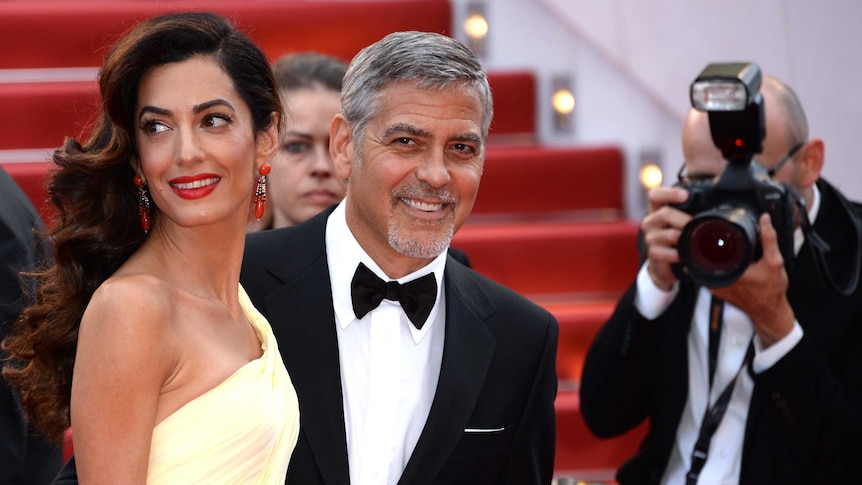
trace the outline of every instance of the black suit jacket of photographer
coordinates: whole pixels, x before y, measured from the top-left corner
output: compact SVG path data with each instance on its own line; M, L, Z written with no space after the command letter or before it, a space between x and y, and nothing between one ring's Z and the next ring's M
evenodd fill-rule
M739 484L744 485L834 483L862 483L862 302L862 284L848 297L831 290L819 274L807 242L798 253L787 296L804 333L802 340L772 368L756 376L746 425ZM688 393L687 337L692 319L697 292L695 285L682 283L678 296L666 311L654 321L648 321L634 309L635 283L629 288L591 346L586 359L581 382L581 407L586 423L597 436L610 437L623 434L648 419L651 425L638 452L618 469L617 479L621 485L659 483L668 462ZM826 260L838 282L844 281L852 265L851 232L855 230L846 217L848 211L862 219L862 206L847 202L835 188L821 179L817 184L821 194L821 205L814 228L833 247Z

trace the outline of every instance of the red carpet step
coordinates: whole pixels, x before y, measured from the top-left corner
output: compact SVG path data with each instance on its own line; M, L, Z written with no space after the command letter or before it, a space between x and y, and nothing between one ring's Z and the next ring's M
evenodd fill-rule
M212 11L224 15L261 47L272 61L287 52L314 50L349 60L362 48L395 31L414 30L447 33L451 31L451 8L448 0L319 1L312 2L248 0L182 0L160 1L110 0L51 0L29 1L0 1L0 69L84 67L99 66L107 48L130 27L145 18L174 11Z

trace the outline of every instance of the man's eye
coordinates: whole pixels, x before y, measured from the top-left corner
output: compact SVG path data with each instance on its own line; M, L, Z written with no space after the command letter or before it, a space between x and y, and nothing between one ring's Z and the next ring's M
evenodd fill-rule
M458 156L466 159L475 157L479 153L476 147L472 145L463 143L456 143L451 146L451 150Z

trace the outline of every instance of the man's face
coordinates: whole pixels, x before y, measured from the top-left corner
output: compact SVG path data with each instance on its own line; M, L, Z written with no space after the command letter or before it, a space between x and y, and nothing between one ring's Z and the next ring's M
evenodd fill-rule
M446 249L454 233L465 222L475 201L484 164L484 141L482 135L482 105L474 92L457 84L442 90L416 88L413 83L401 82L385 88L379 98L379 111L369 122L363 138L342 144L334 141L338 174L348 179L347 206L347 222L356 239L375 261L408 258L424 261L436 256ZM349 137L351 128L343 119L333 129Z

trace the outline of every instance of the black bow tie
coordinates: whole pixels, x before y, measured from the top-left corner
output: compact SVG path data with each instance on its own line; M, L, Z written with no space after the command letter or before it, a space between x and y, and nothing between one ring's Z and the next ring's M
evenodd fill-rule
M403 284L393 281L385 282L381 279L362 263L359 263L351 283L351 295L354 312L357 318L361 319L369 312L378 307L383 299L399 302L410 320L417 329L421 329L430 314L436 300L437 284L433 272L417 279Z

